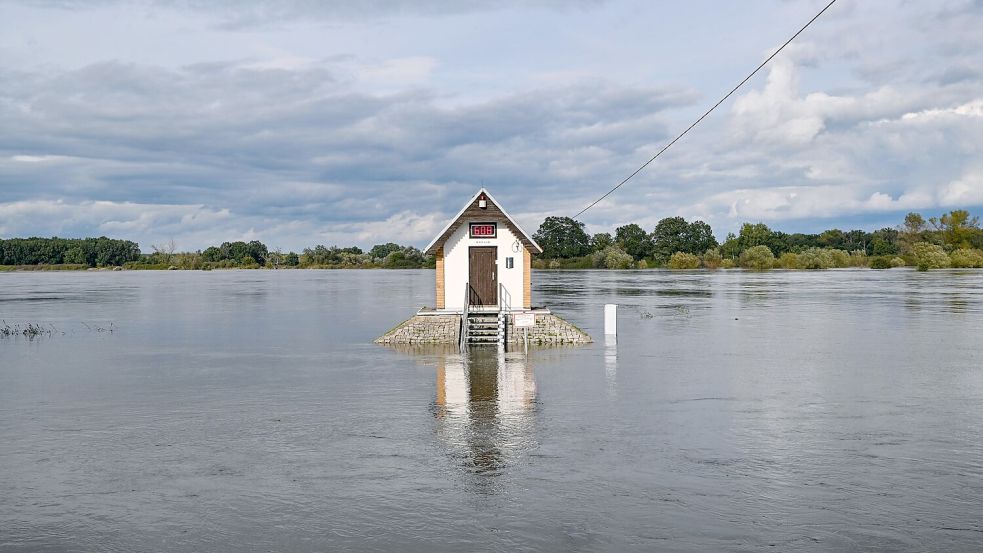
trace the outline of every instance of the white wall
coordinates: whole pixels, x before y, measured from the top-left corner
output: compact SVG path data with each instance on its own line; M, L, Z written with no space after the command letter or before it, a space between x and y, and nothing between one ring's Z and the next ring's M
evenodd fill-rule
M449 310L462 310L465 296L465 286L469 278L469 247L474 246L497 246L497 274L499 284L504 285L510 296L510 302L513 309L521 309L524 304L523 267L523 251L514 252L512 248L517 238L506 225L499 221L496 238L469 238L469 221L465 220L463 224L453 233L444 244L445 270L445 308ZM506 257L514 257L514 267L506 270ZM479 218L474 222L483 222Z

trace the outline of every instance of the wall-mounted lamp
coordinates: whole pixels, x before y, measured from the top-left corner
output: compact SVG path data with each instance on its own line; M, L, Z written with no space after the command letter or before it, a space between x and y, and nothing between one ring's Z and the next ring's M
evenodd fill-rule
M486 209L487 207L487 199L485 195L483 194L482 193L479 197L478 201L478 205L480 209Z

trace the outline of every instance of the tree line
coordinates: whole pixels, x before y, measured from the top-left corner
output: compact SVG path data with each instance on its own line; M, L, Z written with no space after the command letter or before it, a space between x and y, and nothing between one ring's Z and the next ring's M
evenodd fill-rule
M909 213L900 226L873 231L830 229L817 234L787 233L772 229L763 223L745 223L737 234L730 232L720 244L708 224L702 221L687 222L683 217L671 217L660 220L650 233L635 223L618 227L613 235L605 232L591 235L586 232L584 223L567 217L547 217L533 236L545 251L534 265L540 268L605 268L618 269L660 267L680 269L744 267L754 269L820 269L853 266L879 268L913 266L923 269L954 267L983 267L983 235L978 218L963 210L955 210L927 220L919 213Z
M178 252L174 242L151 245L152 253L142 253L137 242L102 237L77 239L31 237L0 239L0 266L28 266L58 268L124 267L130 269L200 269L205 270L219 268L393 268L404 269L433 267L435 263L433 256L425 256L418 248L391 243L377 244L366 253L356 246L344 247L319 245L305 249L300 253L270 247L259 241L233 241L192 252Z
M547 217L534 236L545 252L533 262L535 268L600 268L619 269L661 267L682 269L743 267L753 269L821 269L841 267L883 268L913 266L923 270L950 267L983 267L983 233L979 219L965 210L956 210L928 219L917 213L909 213L900 225L872 231L830 229L817 234L780 232L762 223L747 223L719 243L708 224L702 221L689 222L679 216L660 220L650 232L635 223L619 226L613 234L605 232L589 235L583 223L567 217ZM435 259L416 248L393 243L377 244L366 252L356 246L343 247L319 245L303 249L300 253L270 247L259 241L233 241L193 252L177 252L174 242L152 246L153 253L143 254L136 242L105 237L77 239L31 237L0 239L0 266L119 267L137 269L288 268L434 268Z
M137 243L126 240L112 239L105 237L77 239L32 237L30 238L18 238L0 239L0 265L75 265L87 267L108 266L117 266L140 260L141 252Z
M301 253L291 251L285 252L279 248L271 248L259 241L237 241L209 247L202 251L175 253L173 243L162 246L153 245L153 253L144 256L139 263L127 264L127 268L165 269L264 268L283 269L290 268L378 268L407 269L432 267L436 264L433 256L426 256L417 248L393 243L377 244L367 252L356 246L343 247L319 245L303 249Z

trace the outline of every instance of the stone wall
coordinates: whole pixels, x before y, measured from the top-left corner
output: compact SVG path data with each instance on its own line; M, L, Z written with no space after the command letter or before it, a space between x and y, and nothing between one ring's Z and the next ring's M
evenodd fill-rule
M551 313L535 313L535 327L527 328L529 345L537 345L585 344L593 342L590 336L572 324ZM510 319L507 334L507 338L510 344L523 344L523 329L513 327Z
M418 314L398 325L382 336L376 339L374 343L387 344L453 344L458 342L458 335L461 319L460 315L422 315Z
M385 344L457 344L459 340L460 316L453 314L418 314L401 323L382 336L376 339L374 343ZM528 329L529 345L555 345L592 343L591 337L574 325L547 311L535 313L535 326ZM509 317L507 337L510 344L523 344L523 329L512 327L512 318Z

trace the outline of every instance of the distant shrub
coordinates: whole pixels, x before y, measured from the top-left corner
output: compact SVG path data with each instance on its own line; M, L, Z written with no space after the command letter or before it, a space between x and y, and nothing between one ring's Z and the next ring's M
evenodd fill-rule
M607 247L601 252L604 257L604 267L611 269L631 269L634 265L634 260L632 256L626 253L618 247L613 245Z
M871 259L869 264L870 268L875 269L888 269L892 267L891 262L891 258L887 256L878 256Z
M730 269L735 268L736 264L734 260L730 258L726 258L721 260L720 268L726 269Z
M704 267L708 269L718 269L722 264L723 260L718 248L711 248L704 253L702 261Z
M920 271L926 271L932 269L937 269L948 268L951 264L950 258L941 246L924 242L914 244L912 251L915 258L917 269Z
M566 259L558 259L560 269L589 269L594 268L592 257L588 256L581 256L583 257L578 257Z
M983 268L983 251L976 249L961 248L953 251L950 255L951 266L958 268Z
M900 257L894 257L890 259L890 264L892 268L904 267L907 265L906 264L905 260Z
M683 252L674 252L668 262L669 269L686 270L698 269L700 266L700 259L695 255Z
M639 269L646 269L648 268L648 264L646 260L644 259L643 259L638 262L637 267Z
M835 262L831 250L813 247L805 249L798 255L800 267L804 269L816 270L817 269L828 269L835 266Z
M556 259L551 259L548 264L548 268L551 269L559 269L560 267L560 262Z
M851 261L850 254L844 250L836 249L832 249L828 251L832 257L833 261L833 266L836 268L845 268L851 266Z
M776 263L776 266L783 269L799 269L801 268L798 254L787 252L779 257Z
M740 265L745 268L756 270L764 270L771 269L774 264L775 258L771 250L766 245L759 245L744 250L740 255Z
M870 262L868 256L864 250L855 250L850 252L849 256L849 260L850 266L855 267L865 267L869 266Z

